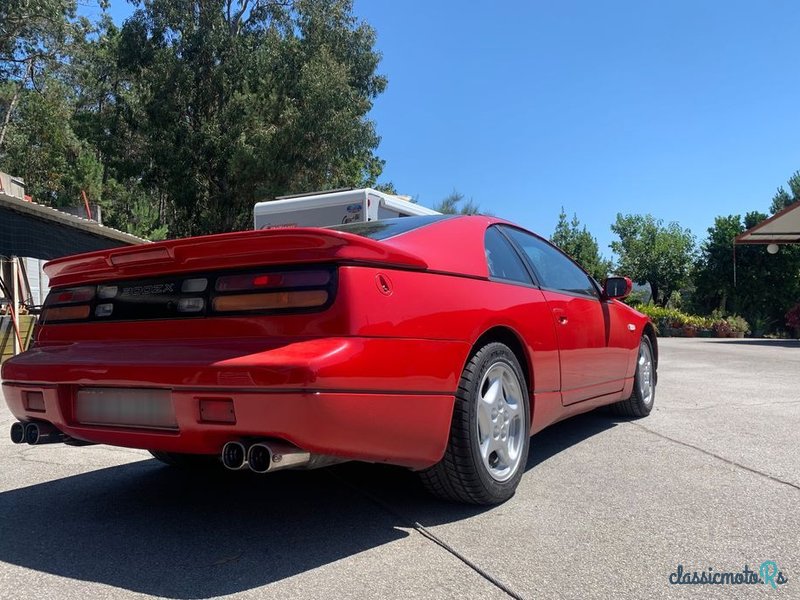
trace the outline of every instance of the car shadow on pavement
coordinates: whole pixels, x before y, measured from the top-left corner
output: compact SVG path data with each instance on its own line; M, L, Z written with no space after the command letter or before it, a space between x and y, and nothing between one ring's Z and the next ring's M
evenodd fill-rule
M554 456L564 450L616 426L619 418L611 415L604 406L593 411L567 419L545 429L534 436L531 441L531 450L526 468L530 469Z
M209 598L255 588L406 537L409 533L395 527L393 518L323 471L285 472L267 476L219 471L212 473L186 472L166 467L151 459L0 493L0 561L65 577L89 581L168 598Z
M153 460L144 460L0 493L0 561L64 577L100 583L136 592L177 599L208 598L253 589L407 537L417 522L429 526L466 519L492 509L441 502L428 496L413 473L401 468L353 463L313 471L281 472L265 476L221 471L188 472L166 467ZM611 420L593 413L556 425L535 436L527 469L615 424Z

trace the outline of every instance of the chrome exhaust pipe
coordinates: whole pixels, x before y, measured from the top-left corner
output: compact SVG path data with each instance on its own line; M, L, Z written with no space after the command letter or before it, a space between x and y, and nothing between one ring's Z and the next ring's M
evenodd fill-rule
M12 443L17 444L21 444L25 442L25 424L21 422L16 422L11 425L10 432L10 436Z
M286 442L271 441L253 444L248 450L247 463L252 471L259 473L266 473L284 469L302 467L307 465L311 462L312 454Z
M268 472L272 459L271 453L269 448L263 444L258 443L250 447L248 451L247 462L250 469L257 473L264 473Z
M25 441L31 445L39 445L53 443L60 443L70 438L51 424L44 422L30 422L25 425Z
M230 470L241 470L247 466L247 450L241 442L235 441L227 442L223 447L221 455L221 461L226 468Z

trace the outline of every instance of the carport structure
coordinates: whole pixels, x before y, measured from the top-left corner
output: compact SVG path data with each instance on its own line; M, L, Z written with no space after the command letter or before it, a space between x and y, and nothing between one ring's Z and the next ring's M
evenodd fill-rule
M800 200L792 204L739 235L734 240L734 286L736 282L736 245L767 245L766 251L773 256L780 251L780 245L793 244L800 244ZM786 316L788 325L789 316L788 312ZM795 332L800 334L800 328ZM796 310L793 307L790 311Z
M734 244L767 244L769 253L777 253L779 244L789 244L800 243L800 202L795 202L774 215L751 228L736 237Z

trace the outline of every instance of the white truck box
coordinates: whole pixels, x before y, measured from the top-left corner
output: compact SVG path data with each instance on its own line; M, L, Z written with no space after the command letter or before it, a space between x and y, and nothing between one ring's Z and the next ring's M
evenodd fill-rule
M312 226L319 227L356 222L363 222L415 215L436 215L438 212L414 203L397 196L385 193L369 188L362 189L311 194L257 203L254 208L254 229L266 229L274 227L307 227Z

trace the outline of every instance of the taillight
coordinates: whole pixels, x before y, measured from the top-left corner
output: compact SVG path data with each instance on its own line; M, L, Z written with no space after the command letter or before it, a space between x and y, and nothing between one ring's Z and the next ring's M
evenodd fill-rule
M41 320L42 324L83 321L109 321L176 318L243 313L258 313L267 314L305 310L318 310L327 306L335 296L336 267L316 267L291 270L272 270L264 269L250 272L197 274L130 281L120 281L80 287L52 290L46 301Z
M225 313L245 311L305 309L324 306L330 298L330 288L332 281L332 271L325 269L271 272L256 272L222 276L217 278L214 289L219 293L214 296L212 302L213 311Z
M331 280L331 272L326 270L311 270L307 271L298 271L242 274L218 277L214 288L220 292L227 292L276 288L289 288L326 286Z
M52 299L48 298L49 304L70 304L90 301L94 299L96 291L94 286L83 286L81 287L73 288L57 291Z
M74 306L56 307L45 309L43 316L44 322L74 320L85 319L90 315L90 305L80 305L78 306Z
M217 312L288 309L293 308L307 308L321 306L327 303L329 296L326 290L308 290L304 291L272 292L268 293L244 294L216 297L213 301L213 309Z
M82 320L89 316L91 309L90 302L96 297L96 286L80 286L82 287L69 288L51 291L46 300L41 315L42 323L63 321Z

